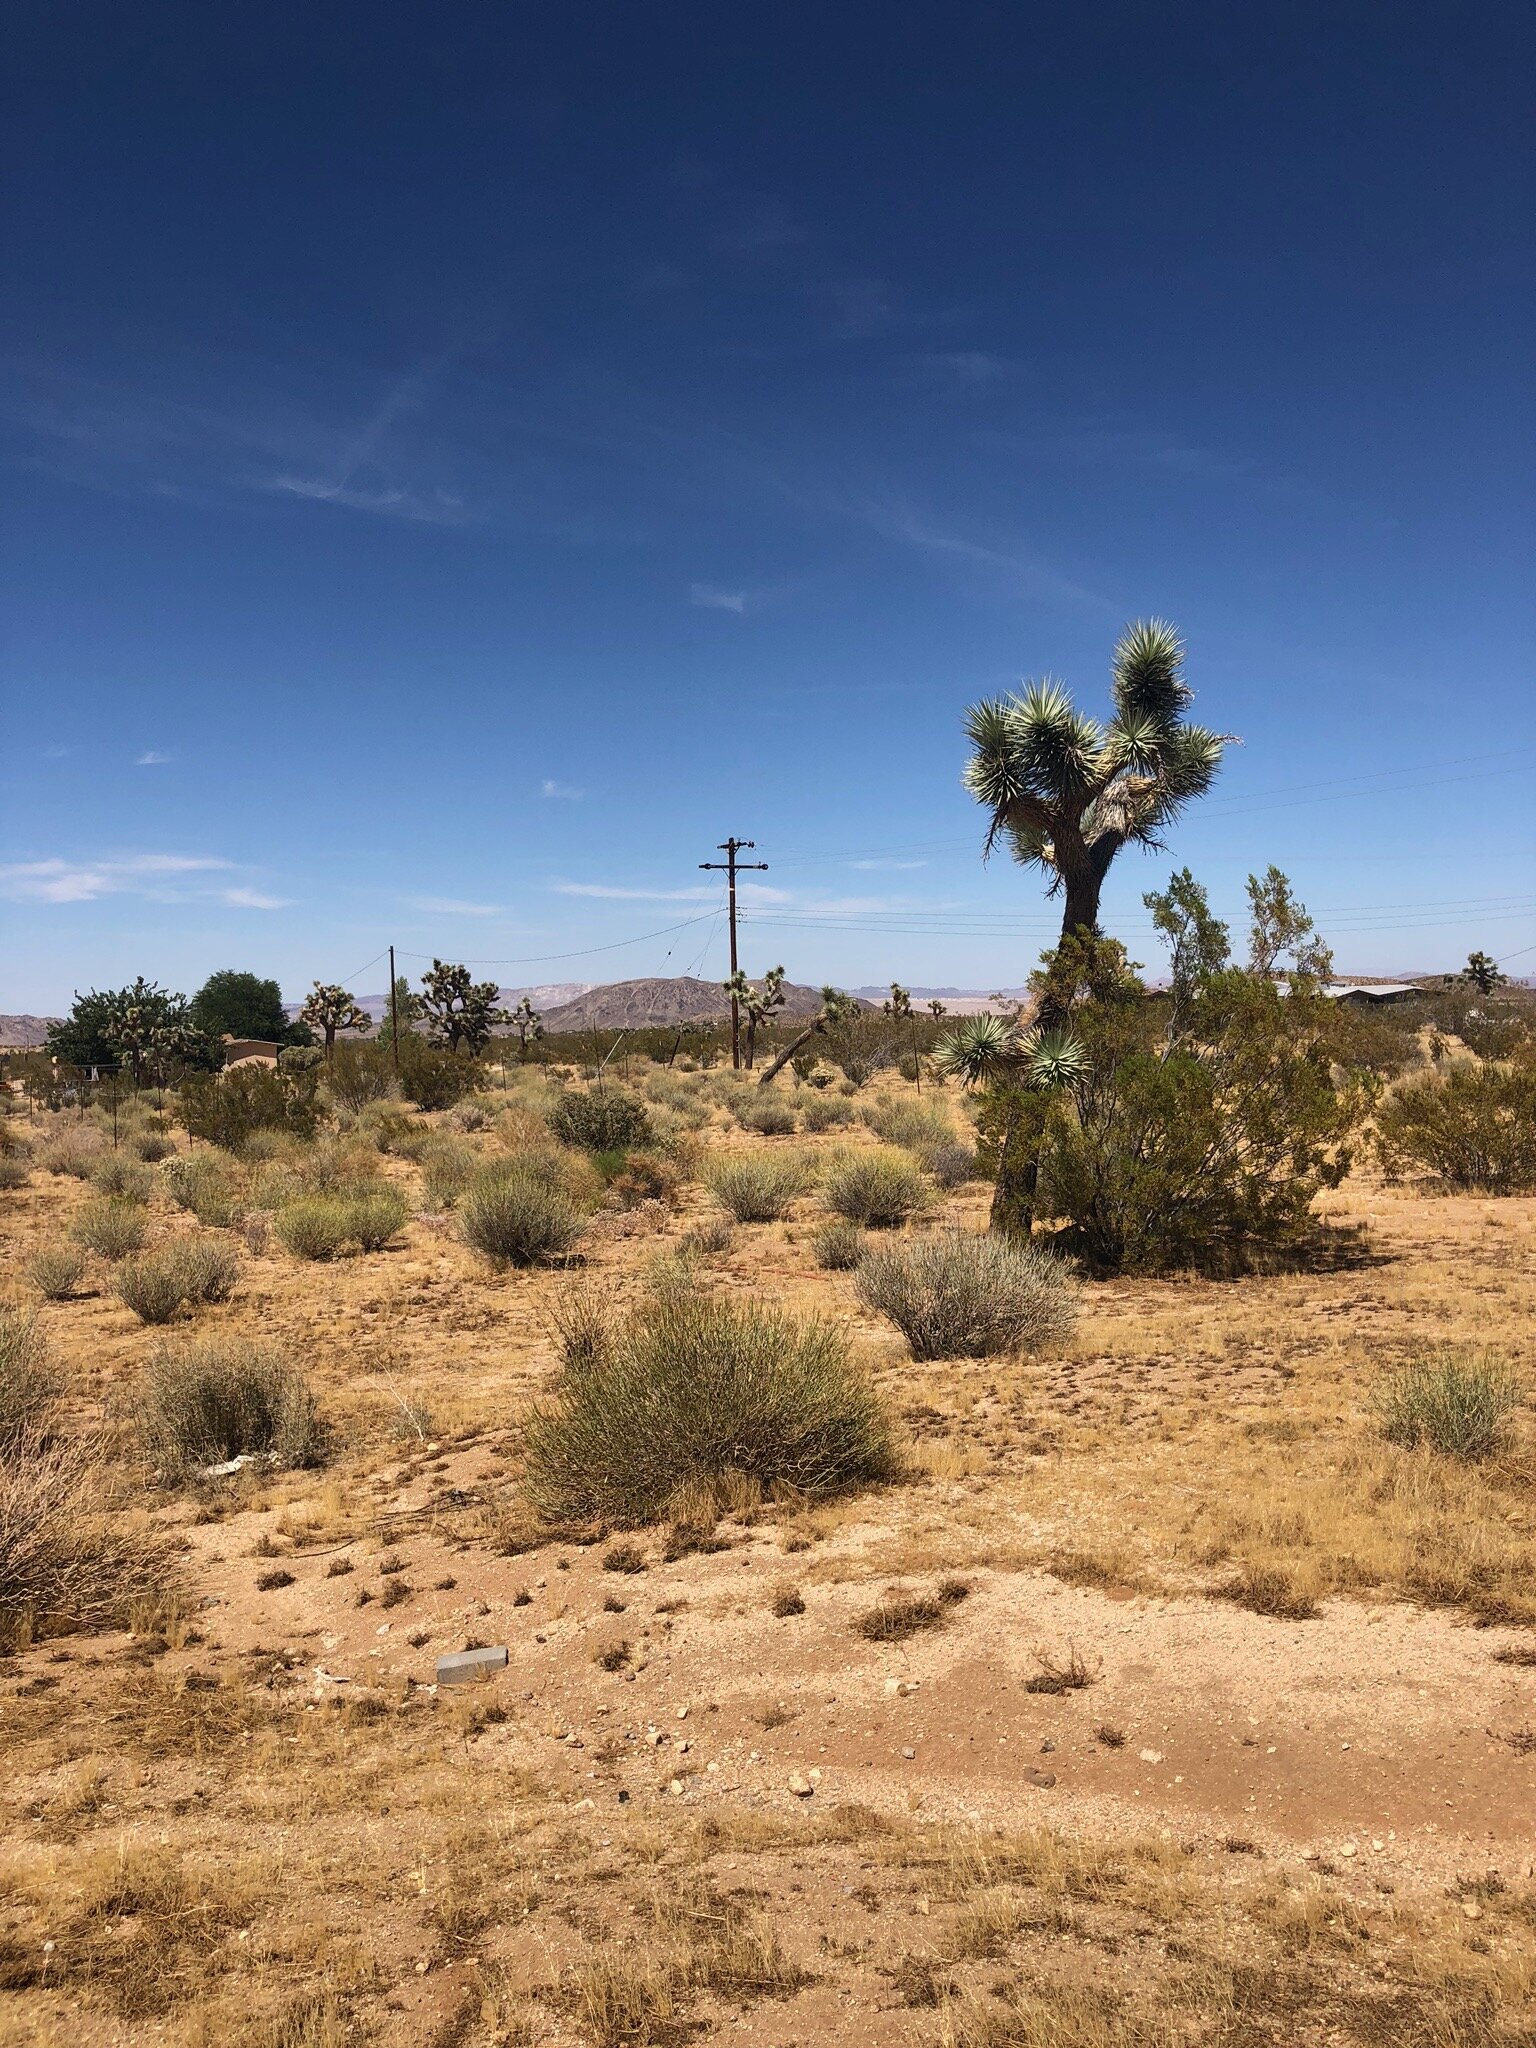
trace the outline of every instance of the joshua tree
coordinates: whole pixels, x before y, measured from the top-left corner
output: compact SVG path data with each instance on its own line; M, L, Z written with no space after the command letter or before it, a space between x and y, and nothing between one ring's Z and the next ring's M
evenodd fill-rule
M753 986L740 969L723 986L726 993L735 998L746 1018L747 1028L744 1067L750 1071L754 1066L756 1036L759 1026L784 1005L787 999L784 990L785 968L780 964L768 970L759 988Z
M882 1003L882 1009L885 1014L893 1018L909 1017L912 1013L910 992L897 982L893 982L890 986L890 996Z
M142 1084L146 1068L160 1074L169 1058L195 1057L202 1051L203 1039L188 1019L184 997L171 995L140 978L113 998L104 1019L104 1036L119 1059L129 1064L135 1088Z
M927 1005L929 1012L936 1021L941 1020L947 1013L947 1007L940 998L931 998Z
M1049 893L1064 895L1063 935L1097 932L1101 891L1115 854L1128 842L1155 849L1186 804L1208 791L1231 737L1186 722L1183 715L1193 696L1182 675L1184 647L1172 627L1158 619L1130 625L1115 648L1112 666L1114 716L1106 726L1076 709L1064 687L1049 678L1029 684L1021 695L979 702L967 715L966 730L973 752L965 772L966 787L991 813L986 850L1003 837L1020 863L1041 868L1050 878ZM1049 1025L1060 1009L1048 987L1041 1000L1040 1021Z
M824 986L821 992L821 1008L801 1032L783 1048L760 1079L760 1086L767 1086L813 1036L823 1034L857 1015L859 1008L858 999L831 986Z
M338 1030L366 1030L372 1021L371 1015L360 1008L349 993L339 985L322 984L316 981L300 1012L301 1021L322 1033L325 1053L328 1059L333 1050Z
M431 970L422 977L422 1007L430 1033L453 1053L464 1047L472 1054L478 1053L490 1038L493 1025L509 1021L508 1014L498 1006L499 988L495 982L473 983L467 966L434 960Z
M529 1044L543 1037L544 1029L542 1020L526 993L506 1017L518 1037L520 1049L520 1061L526 1061Z
M1492 994L1494 989L1506 983L1508 978L1499 968L1497 962L1483 951L1479 950L1470 953L1465 967L1457 978L1463 983L1473 987L1484 996Z

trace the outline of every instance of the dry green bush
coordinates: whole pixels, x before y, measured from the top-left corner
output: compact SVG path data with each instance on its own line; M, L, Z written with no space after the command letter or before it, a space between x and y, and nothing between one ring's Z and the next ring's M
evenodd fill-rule
M73 1246L61 1244L40 1249L27 1264L28 1277L44 1299L54 1301L68 1299L78 1286L86 1271L86 1260L83 1252Z
M792 1135L798 1126L795 1108L787 1098L777 1093L755 1090L750 1095L733 1101L732 1108L736 1121L742 1128L767 1137Z
M1449 1346L1423 1353L1387 1377L1377 1389L1373 1401L1384 1438L1410 1450L1424 1444L1441 1453L1470 1460L1486 1457L1498 1447L1512 1413L1522 1404L1525 1389L1507 1362L1494 1355Z
M624 1151L647 1144L652 1136L651 1123L643 1102L623 1088L601 1085L584 1090L569 1089L562 1092L549 1112L549 1127L559 1140L586 1150L601 1153Z
M142 1205L148 1201L153 1185L153 1178L148 1169L141 1161L122 1152L106 1152L91 1170L90 1181L99 1194Z
M103 1138L97 1128L85 1126L62 1126L47 1139L38 1156L39 1164L46 1170L56 1175L88 1180L105 1147Z
M301 1374L275 1349L240 1341L211 1341L174 1350L162 1350L152 1360L137 1394L136 1419L149 1456L167 1477L176 1478L244 1456L262 1456L281 1468L311 1467L323 1461L326 1436L310 1389Z
M128 1139L129 1146L140 1160L148 1164L156 1164L172 1156L175 1151L174 1141L165 1132L151 1127L131 1133Z
M368 1252L379 1250L403 1227L410 1209L399 1190L383 1184L360 1192L301 1196L278 1210L272 1226L281 1244L295 1257L316 1261L334 1258L353 1248Z
M137 1205L117 1197L101 1197L87 1202L78 1212L71 1226L71 1235L88 1249L109 1260L116 1261L139 1251L145 1242L146 1226L143 1214Z
M851 1363L845 1334L834 1328L702 1291L678 1276L656 1285L590 1361L567 1377L559 1409L535 1412L528 1427L526 1489L537 1510L554 1518L600 1520L630 1527L658 1520L679 1497L743 1487L823 1498L892 1476L899 1465L891 1425L877 1397Z
M156 1252L122 1262L114 1276L113 1291L144 1323L164 1324L177 1318L185 1308L227 1300L238 1278L239 1262L232 1245L203 1237L174 1241Z
M896 1322L918 1360L1033 1352L1058 1347L1073 1330L1077 1310L1076 1289L1065 1266L1046 1252L994 1236L947 1230L866 1251L857 1268L856 1289L864 1305Z
M904 1151L882 1147L843 1152L832 1163L824 1176L822 1193L830 1209L867 1228L893 1228L930 1205L932 1192L917 1163Z
M439 1137L420 1154L419 1163L422 1169L424 1199L429 1210L441 1211L453 1208L469 1186L481 1165L481 1156L472 1145L449 1137Z
M885 1096L861 1105L859 1113L862 1121L882 1140L909 1150L952 1142L956 1135L953 1119L946 1104L932 1098Z
M1536 1189L1536 1063L1513 1066L1458 1067L1449 1073L1413 1081L1387 1097L1377 1108L1377 1150L1387 1173L1395 1178L1416 1172L1428 1174L1445 1186L1508 1196Z
M958 1139L952 1138L939 1143L921 1144L914 1148L914 1155L922 1169L943 1190L952 1191L978 1178L978 1159L974 1148Z
M525 1266L563 1255L573 1248L587 1224L584 1209L552 1163L535 1151L498 1161L481 1170L459 1202L459 1225L464 1241L498 1267Z
M740 1223L768 1222L782 1216L792 1200L810 1185L814 1174L811 1161L801 1153L788 1150L761 1153L749 1152L720 1154L710 1160L703 1175L712 1195Z
M0 1305L0 1457L12 1456L22 1442L41 1436L62 1385L50 1362L46 1337L35 1315Z
M833 1128L849 1126L855 1119L855 1105L844 1096L833 1094L807 1093L799 1106L804 1129L808 1132L819 1133Z
M33 1434L0 1459L0 1651L60 1632L125 1624L136 1603L164 1591L170 1574L163 1545L143 1528L124 1525L103 1509L112 1494L113 1473L92 1445L68 1438L47 1438Z
M857 1267L865 1246L864 1232L857 1224L841 1217L830 1219L818 1227L811 1235L812 1252L818 1266L827 1271L848 1271Z
M7 1153L0 1156L0 1191L14 1191L28 1184L31 1173L30 1162L25 1155L18 1153Z
M200 1223L212 1228L230 1227L238 1211L240 1198L240 1174L235 1162L228 1158L203 1153L172 1158L163 1165L161 1175L162 1183L177 1206L192 1213Z

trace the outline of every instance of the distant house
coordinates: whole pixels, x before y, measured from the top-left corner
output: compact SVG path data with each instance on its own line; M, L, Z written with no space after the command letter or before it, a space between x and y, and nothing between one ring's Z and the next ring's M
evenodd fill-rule
M276 1042L235 1038L228 1033L222 1036L225 1069L243 1065L277 1066L279 1047Z
M1423 991L1417 984L1368 980L1352 982L1335 981L1322 983L1320 993L1330 999L1365 1006L1399 1003L1422 995Z

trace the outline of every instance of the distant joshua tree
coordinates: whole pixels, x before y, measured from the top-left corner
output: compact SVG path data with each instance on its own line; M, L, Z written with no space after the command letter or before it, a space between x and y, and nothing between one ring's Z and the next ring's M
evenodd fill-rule
M768 1086L783 1068L814 1036L824 1034L858 1015L859 999L843 991L827 985L821 991L821 1007L802 1031L782 1049L760 1079L760 1086Z
M350 994L339 985L322 984L316 981L300 1012L301 1021L322 1033L325 1053L328 1059L333 1050L337 1031L365 1030L371 1025L372 1017L360 1008Z
M1457 978L1463 983L1471 986L1484 996L1492 994L1495 989L1507 983L1507 976L1499 969L1497 961L1479 949L1469 954L1466 966Z
M434 960L430 971L422 977L422 1010L430 1033L452 1053L462 1049L476 1055L488 1041L494 1026L511 1020L499 1006L499 988L495 982L473 983L467 966Z
M767 971L759 988L750 983L744 972L738 970L724 986L725 992L736 999L746 1019L746 1042L743 1066L750 1071L754 1066L756 1038L760 1025L784 1006L787 999L784 987L785 967L778 965Z
M544 1035L544 1028L541 1016L533 1007L530 997L525 994L508 1014L506 1019L518 1037L520 1049L520 1061L526 1061L530 1043L534 1043Z
M1114 650L1112 668L1114 716L1107 726L1077 710L1064 687L1050 678L1030 683L1021 695L980 702L967 713L966 732L973 751L965 772L966 787L991 814L986 851L1004 837L1019 863L1040 868L1050 877L1049 893L1064 895L1062 936L1097 933L1102 887L1115 856L1126 843L1153 849L1186 805L1209 790L1231 736L1188 723L1183 715L1194 694L1183 679L1184 647L1170 624L1152 619L1130 625ZM1052 1022L1059 1007L1048 989L1041 1003L1041 1021Z

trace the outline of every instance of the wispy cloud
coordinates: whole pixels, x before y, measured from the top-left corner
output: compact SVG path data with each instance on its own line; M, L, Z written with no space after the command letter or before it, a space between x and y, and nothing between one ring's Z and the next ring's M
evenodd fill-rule
M648 889L597 883L557 882L551 885L555 893L576 897L643 902L699 904L716 902L720 896L719 886L697 885L675 890ZM792 901L788 893L760 884L744 882L738 885L738 896L743 902L782 905Z
M936 519L903 499L865 496L850 502L849 510L875 533L893 542L933 555L971 564L1003 576L1018 594L1042 601L1105 609L1109 600L1069 576L1021 539L982 537Z
M273 896L248 887L233 887L220 891L220 900L233 907L247 908L261 910L276 910L289 907L292 900Z
M918 381L942 387L976 390L993 388L1011 378L1020 367L1011 359L991 352L975 350L920 352L909 359L909 371Z
M547 777L541 784L540 794L543 799L566 801L580 801L585 793L580 789Z
M503 906L429 895L410 896L406 900L411 907L429 913L453 916L485 917L502 914Z
M848 864L856 870L867 871L905 871L922 869L930 864L925 860L885 858L870 858L852 861Z
M135 765L142 767L149 767L168 764L172 760L172 756L168 753L155 750L146 750L136 757Z
M126 893L161 895L171 878L227 869L233 864L218 858L160 854L146 854L82 863L55 857L36 861L0 864L0 895L12 901L59 903L88 902L107 896Z
M690 587L690 602L694 607L722 610L740 615L746 612L748 600L748 593L695 582Z

